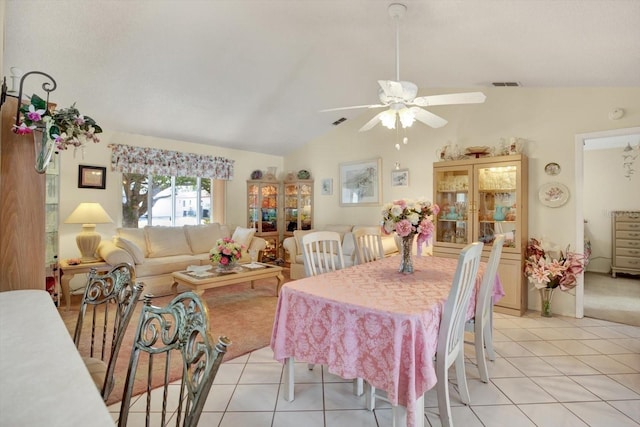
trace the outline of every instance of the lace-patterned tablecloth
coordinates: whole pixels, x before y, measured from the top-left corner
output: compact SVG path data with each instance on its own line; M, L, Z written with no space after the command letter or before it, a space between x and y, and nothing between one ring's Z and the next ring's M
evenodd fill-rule
M392 404L406 406L408 413L408 424L412 426L413 402L437 383L434 362L441 314L452 283L458 259L434 257L414 257L415 273L407 275L397 272L400 261L399 255L329 273L287 283L281 288L270 345L276 359L281 362L291 356L297 361L327 365L329 371L346 379L363 378L378 389L385 390ZM467 314L468 320L474 316L476 296L485 266L482 262ZM493 294L495 302L505 295L500 281L497 277Z

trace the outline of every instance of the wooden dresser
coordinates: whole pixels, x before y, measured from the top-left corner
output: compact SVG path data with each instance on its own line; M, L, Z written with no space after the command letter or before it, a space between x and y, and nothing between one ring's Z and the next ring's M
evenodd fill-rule
M612 277L616 277L616 272L634 274L640 274L640 211L614 211L612 214L612 262L611 271Z

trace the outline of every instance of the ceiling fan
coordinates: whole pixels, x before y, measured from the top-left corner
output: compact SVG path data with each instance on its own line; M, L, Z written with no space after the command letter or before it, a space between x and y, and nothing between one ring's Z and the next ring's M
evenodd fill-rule
M380 112L362 127L359 131L366 131L371 129L379 122L389 129L395 129L398 119L404 128L409 127L417 120L434 128L438 128L447 124L447 120L420 107L428 107L441 105L483 103L487 97L481 92L471 92L417 97L418 87L414 83L400 80L399 39L399 21L405 14L407 7L403 4L395 3L388 7L389 15L396 20L396 80L378 80L380 104L364 105L326 109L320 112L324 112L364 108L374 109L388 107L385 111Z

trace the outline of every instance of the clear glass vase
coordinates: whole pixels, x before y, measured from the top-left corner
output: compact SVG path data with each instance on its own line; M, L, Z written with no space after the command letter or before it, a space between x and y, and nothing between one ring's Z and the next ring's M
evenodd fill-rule
M33 132L35 156L35 169L37 173L41 174L45 173L56 147L55 141L48 137L46 129L37 128Z
M541 300L541 317L552 317L551 303L554 289L555 288L546 287L539 289Z
M412 274L414 271L412 254L412 250L414 237L414 233L404 237L401 237L402 241L401 254L401 261L400 266L398 271L404 274Z

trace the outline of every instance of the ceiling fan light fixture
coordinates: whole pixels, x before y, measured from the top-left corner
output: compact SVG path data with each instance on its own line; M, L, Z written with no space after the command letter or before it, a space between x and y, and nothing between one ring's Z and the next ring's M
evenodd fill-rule
M398 113L402 127L405 128L411 127L415 121L415 112L411 110L408 108L402 108Z
M384 126L389 129L395 129L396 125L396 114L395 110L389 109L380 114L379 118L383 126Z

